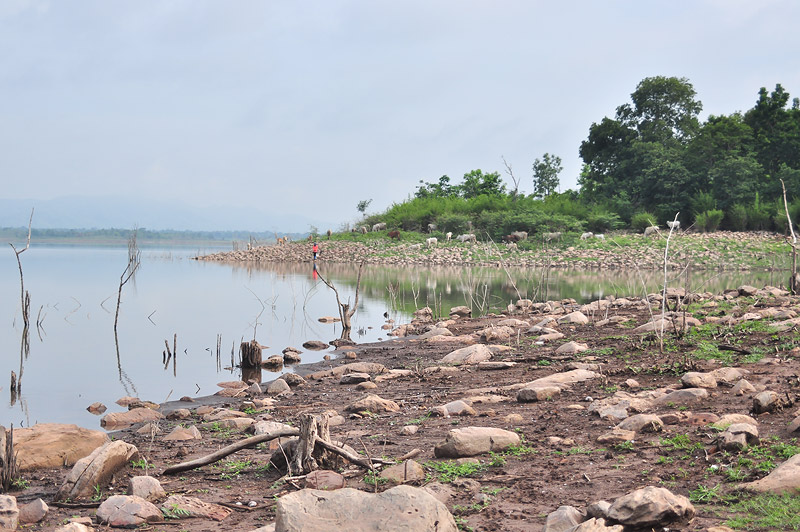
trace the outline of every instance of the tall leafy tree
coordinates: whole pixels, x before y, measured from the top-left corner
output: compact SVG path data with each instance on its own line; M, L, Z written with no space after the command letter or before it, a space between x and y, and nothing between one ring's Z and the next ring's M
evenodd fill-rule
M505 193L506 187L499 172L493 172L484 174L481 169L476 169L464 174L464 180L460 186L461 195L465 198L469 198L476 197L480 195L499 196Z
M544 198L557 191L560 183L559 174L563 170L561 157L545 153L541 159L535 159L533 166L533 181L534 189L533 193L535 197Z
M771 94L763 86L759 91L759 96L755 106L744 115L744 120L753 130L755 146L758 160L764 169L768 177L774 177L780 169L782 164L786 164L791 168L800 169L800 101L796 98L792 101L792 108L787 108L790 97L789 93L778 83L775 89Z

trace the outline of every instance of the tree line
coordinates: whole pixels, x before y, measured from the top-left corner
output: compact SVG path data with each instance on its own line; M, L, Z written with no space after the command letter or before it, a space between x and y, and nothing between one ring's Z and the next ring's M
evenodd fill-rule
M781 181L785 183L793 221L800 215L800 99L791 97L779 83L772 92L761 87L754 106L749 111L698 119L703 107L690 81L685 78L657 76L643 79L630 96L630 101L617 107L614 115L591 124L588 136L578 148L584 164L578 182L580 189L559 192L560 157L546 153L532 164L530 177L534 192L529 195L518 192L521 179L503 159L514 188L509 191L500 172L470 171L457 183L446 175L433 182L420 181L413 197L392 206L384 213L367 217L366 222L386 221L390 228L425 231L430 223L443 231L484 231L496 239L512 230L542 231L604 231L628 227L637 230L673 219L677 212L684 226L694 225L695 230L786 230ZM363 213L366 207L361 201L357 209Z

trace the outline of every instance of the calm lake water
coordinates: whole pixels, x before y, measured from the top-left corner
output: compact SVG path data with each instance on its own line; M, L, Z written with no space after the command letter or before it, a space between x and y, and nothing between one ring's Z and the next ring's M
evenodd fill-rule
M218 250L190 248L142 248L142 264L134 282L124 286L116 346L113 327L117 288L127 260L127 248L34 245L21 255L26 289L30 292L30 351L22 355L19 271L12 249L0 255L0 345L2 349L0 425L20 427L42 422L72 423L99 429L99 417L86 412L86 407L99 400L112 411L123 410L113 402L128 394L156 402L216 393L216 382L239 379L243 375L231 362L238 357L238 343L254 338L271 348L264 350L265 358L289 345L298 347L307 340L329 341L340 336L340 325L319 323L319 316L338 316L334 293L313 276L311 264L223 264L191 260L192 256ZM500 309L521 296L537 300L573 298L583 303L612 294L635 295L658 290L664 273L515 270L508 272L494 268L404 268L373 266L364 269L358 313L354 317L352 338L359 343L386 339L384 312L397 324L409 322L412 310L427 305L446 315L452 306L469 304L477 312ZM782 273L697 273L671 281L671 285L715 292L746 283L757 286L783 283L788 274ZM319 264L320 272L335 283L343 300L355 295L357 266ZM21 374L21 393L14 397L9 388L11 371ZM171 347L177 334L177 357L164 365L165 339ZM326 352L305 352L303 362L318 362ZM262 370L261 381L271 380L280 374ZM221 340L221 357L217 357L218 336Z

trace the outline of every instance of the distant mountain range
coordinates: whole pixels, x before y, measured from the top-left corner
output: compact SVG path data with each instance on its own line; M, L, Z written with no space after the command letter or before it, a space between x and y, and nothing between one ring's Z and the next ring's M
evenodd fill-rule
M324 231L329 228L336 229L339 225L323 220L318 220L301 215L278 213L271 211L231 206L216 206L203 208L155 199L143 199L114 196L96 197L70 196L46 200L20 200L0 199L0 227L27 227L31 212L31 208L35 208L32 226L36 228L143 228L158 230L212 231L216 230L265 232L272 231L279 233L296 232L308 232L311 225Z

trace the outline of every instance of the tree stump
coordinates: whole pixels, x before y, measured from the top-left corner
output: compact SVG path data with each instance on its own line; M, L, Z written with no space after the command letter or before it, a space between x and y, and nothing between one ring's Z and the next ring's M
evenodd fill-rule
M301 414L299 424L299 439L288 464L290 474L294 475L307 474L321 468L336 468L338 458L321 446L316 445L317 438L330 443L330 435L327 415L317 417L310 414Z
M262 360L262 352L260 344L254 339L249 342L242 342L240 346L241 358L241 364L243 368L247 368L260 367Z

